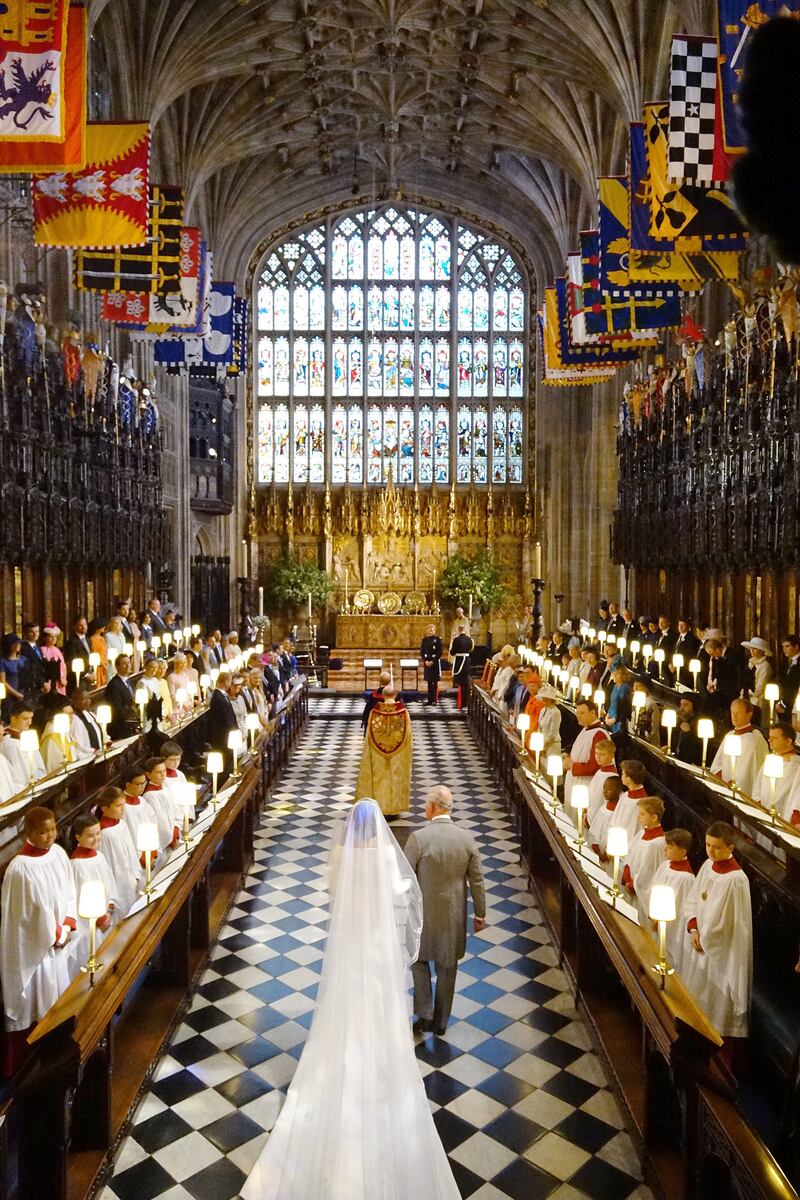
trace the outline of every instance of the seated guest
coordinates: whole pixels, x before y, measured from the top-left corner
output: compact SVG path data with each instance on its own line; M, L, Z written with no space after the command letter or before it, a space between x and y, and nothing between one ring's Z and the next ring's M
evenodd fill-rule
M51 682L47 665L38 642L40 634L40 628L37 623L27 622L23 626L23 637L20 647L20 653L22 661L21 686L24 693L32 697L51 691Z
M229 662L240 655L239 639L237 630L231 630L227 637L227 643L224 649L224 657L226 662Z
M90 757L104 749L102 729L91 710L91 695L87 688L80 686L73 689L70 695L70 705L73 713L71 722L70 735L75 748L76 757L80 759Z
M67 639L64 645L64 656L68 670L67 689L69 694L79 682L85 684L90 689L95 686L95 679L94 672L90 666L89 656L91 652L91 647L88 636L88 624L85 616L79 615L73 623L71 636ZM72 671L72 664L75 659L80 659L82 664L82 671L79 681Z
M615 760L616 747L612 739L603 739L598 741L595 747L595 755L598 765L598 770L592 777L588 785L589 793L588 797L589 805L586 815L587 824L591 824L594 817L604 803L603 790L604 783L608 777L618 775Z
M633 712L630 722L630 731L636 736L652 745L660 746L660 728L661 712L657 703L651 694L646 683L637 679L633 684L633 688L631 700ZM637 693L643 693L645 697L645 704L638 708L633 699Z
M40 740L40 750L45 766L47 774L52 774L64 768L66 764L77 760L77 751L70 733L64 734L57 733L54 728L54 719L58 713L68 715L70 727L74 715L72 707L67 698L58 696L48 708L49 716Z
M595 753L597 742L608 737L598 718L598 708L593 700L580 699L575 706L575 716L581 728L568 754L561 755L565 772L564 803L567 812L571 815L573 811L570 804L571 789L576 781L587 784L599 768Z
M724 750L724 736L711 766L711 772L727 783L735 781L736 787L751 797L758 773L768 752L767 744L762 734L753 728L751 722L754 707L749 701L740 698L734 700L730 706L730 715L733 731L741 740L741 755L733 763L730 756Z
M130 678L131 668L131 660L126 654L120 654L115 662L116 671L107 684L105 691L105 698L112 711L112 720L109 726L109 733L112 739L120 739L131 736L136 733L139 727L140 714L135 701L135 688Z
M783 760L783 777L773 781L764 777L763 764L756 778L752 797L768 810L772 808L773 802L779 816L793 824L800 824L800 759L795 746L795 731L789 723L779 722L769 729L768 736L770 753L777 755ZM764 844L771 848L765 839Z
M786 668L779 678L780 697L779 710L783 713L792 713L800 687L800 639L795 635L788 635L782 639L782 650L786 660Z
M544 745L541 755L540 762L545 765L548 755L562 755L562 749L560 733L561 721L561 714L558 706L559 694L550 684L542 684L538 689L537 698L540 704L538 716L538 729L544 737Z
M88 811L79 815L73 823L72 831L75 847L70 855L70 864L74 881L76 898L79 903L82 884L89 882L98 882L103 885L107 906L106 913L96 922L101 938L110 930L114 913L118 907L118 899L116 895L116 882L107 859L99 852L102 834L100 820L94 812ZM79 967L87 961L89 956L89 931L87 921L79 917L74 943L74 960Z
M31 782L43 778L47 773L41 754L38 749L30 753L23 753L20 748L20 733L31 729L34 715L32 704L25 700L16 700L10 707L7 734L0 743L0 752L5 758L14 776L18 792L28 787Z
M649 920L649 901L653 878L664 858L665 842L661 823L665 805L659 797L646 797L638 800L638 830L631 844L622 877L622 884L636 901L641 923Z
M125 819L126 804L123 792L115 786L108 786L100 793L97 810L101 829L100 851L110 867L115 883L114 893L122 916L127 914L140 892L142 876L138 854Z
M749 1029L749 1012L752 975L752 923L750 889L746 875L733 855L736 831L726 822L715 822L707 828L705 840L707 859L700 868L685 908L692 950L687 955L684 982L712 1023L723 1037L746 1037Z
M135 847L138 843L138 827L144 823L153 823L158 824L156 811L145 797L144 792L147 785L147 777L143 768L135 767L129 769L123 777L125 808L123 814L123 818L128 828ZM141 858L141 865L144 866L144 862Z
M709 659L709 668L705 686L708 706L713 713L721 714L728 710L732 701L740 694L742 683L738 664L721 636L711 636L705 640L704 647ZM719 635L718 629L711 632Z
M603 804L595 813L591 820L589 827L589 840L592 848L602 861L607 861L606 849L609 829L617 825L616 810L623 791L623 784L618 775L605 775L602 787Z
M632 675L624 665L618 665L612 674L612 684L607 712L604 721L609 732L613 738L620 738L626 734L631 713Z
M166 762L162 754L147 759L143 765L147 781L144 796L155 813L159 832L159 843L162 851L173 850L178 846L183 815L172 791L166 787L167 773Z
M530 718L529 733L539 729L539 718L544 704L538 695L543 683L539 673L529 668L523 671L523 679L528 695L524 711Z
M773 670L770 660L771 650L768 643L759 637L755 637L741 643L742 647L749 651L749 662L748 667L751 675L749 691L750 702L761 710L766 711L768 706L765 696L765 686L773 679Z
M686 930L686 905L694 883L694 874L687 856L692 844L692 834L683 828L668 830L664 835L664 857L651 879L651 888L658 885L670 886L675 893L676 911L676 920L667 923L667 934L666 941L668 960L678 975L684 976L686 956L690 951ZM657 930L657 922L650 922L653 930Z
M644 785L646 774L644 764L634 759L626 759L621 763L620 770L622 783L625 790L616 811L614 824L625 828L628 834L629 847L632 843L639 829L639 818L638 801L647 797L647 791Z
M56 624L49 622L43 627L41 642L41 651L49 677L56 691L63 696L66 692L67 669L65 660L61 650L57 644L57 640L61 635L61 631Z
M73 877L67 855L56 842L57 828L53 813L42 806L27 810L24 819L25 844L10 862L4 876L0 904L0 976L5 1014L5 1029L13 1036L7 1040L5 1074L12 1075L30 1051L25 1042L26 1033L43 1017L69 985L75 968L70 940L77 927L77 908Z
M122 623L119 617L115 616L107 621L103 634L106 647L107 675L109 680L114 676L116 668L115 664L116 658L125 651L125 638L122 631ZM112 653L108 651L116 651L116 656Z
M677 724L672 744L674 757L680 761L698 766L702 764L702 743L696 732L696 716L694 700L684 696L680 701L678 711Z

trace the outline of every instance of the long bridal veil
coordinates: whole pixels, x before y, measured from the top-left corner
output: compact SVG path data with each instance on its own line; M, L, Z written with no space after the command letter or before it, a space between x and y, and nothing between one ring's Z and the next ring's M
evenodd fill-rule
M309 1036L280 1116L241 1193L244 1200L459 1200L459 1193L434 1124L414 1052L406 994L407 969L417 956L422 923L422 900L417 880L374 800L364 799L354 805L329 861L332 902L330 928L314 1017Z

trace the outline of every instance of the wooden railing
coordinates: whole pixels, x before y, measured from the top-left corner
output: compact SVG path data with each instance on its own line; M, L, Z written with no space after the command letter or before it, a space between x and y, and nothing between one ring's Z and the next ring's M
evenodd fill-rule
M721 1200L745 1195L756 1200L783 1200L798 1195L770 1149L754 1132L737 1099L736 1081L718 1057L719 1035L674 975L661 990L652 968L657 956L655 943L647 932L617 913L602 899L561 834L533 774L532 761L519 755L519 742L485 692L478 685L470 692L469 719L505 789L520 837L523 858L555 940L563 967L574 984L577 998L596 1035L668 1200Z
M4 1170L5 1196L28 1200L81 1200L96 1186L98 1173L125 1129L129 1113L148 1081L164 1041L185 1006L189 985L204 966L209 948L252 857L254 828L269 789L287 761L308 714L308 690L299 686L251 755L244 759L240 778L164 894L121 923L101 945L102 968L92 979L81 973L31 1033L32 1054L12 1082L10 1120L13 1135Z

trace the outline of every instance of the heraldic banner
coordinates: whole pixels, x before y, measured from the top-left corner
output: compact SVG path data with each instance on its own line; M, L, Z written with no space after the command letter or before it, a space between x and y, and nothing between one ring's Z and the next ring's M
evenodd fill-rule
M86 126L86 166L78 173L59 172L34 176L33 191L36 244L76 248L102 248L145 244L148 234L150 129L148 123L93 123Z
M0 13L0 173L40 172L82 168L85 161L86 98L86 9L68 7L68 0L52 0L36 4L26 0L6 0Z

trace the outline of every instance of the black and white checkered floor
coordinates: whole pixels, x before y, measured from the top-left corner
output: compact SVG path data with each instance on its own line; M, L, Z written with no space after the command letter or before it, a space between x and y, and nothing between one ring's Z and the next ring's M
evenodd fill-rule
M420 818L422 797L434 782L449 784L457 796L456 819L474 832L481 846L489 900L488 927L471 938L459 972L453 1017L445 1039L420 1038L416 1051L435 1120L463 1196L479 1200L540 1200L653 1200L643 1182L639 1155L578 1012L518 860L518 845L492 776L465 722L427 720L423 709L414 719L414 813L392 826L401 843ZM255 863L213 950L210 966L159 1064L116 1159L114 1173L99 1200L231 1200L236 1197L278 1115L311 1023L327 924L326 862L332 829L346 811L357 775L361 742L358 705L342 697L309 723L288 769L272 795L257 837Z

